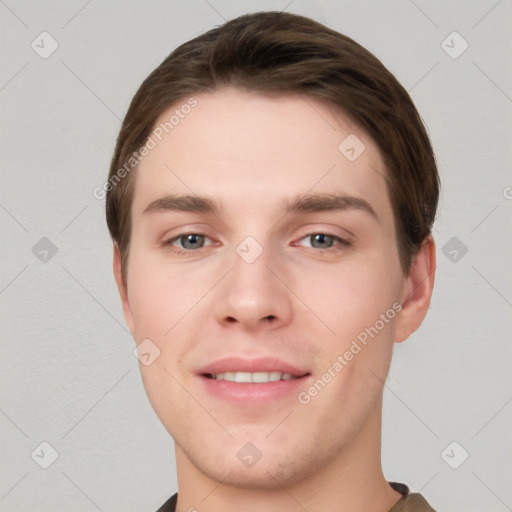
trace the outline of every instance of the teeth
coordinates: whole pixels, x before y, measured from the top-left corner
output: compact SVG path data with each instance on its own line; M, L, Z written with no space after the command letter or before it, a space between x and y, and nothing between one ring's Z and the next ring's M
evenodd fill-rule
M234 381L237 382L252 382L251 373L247 372L236 372L234 375Z
M212 378L218 380L224 380L241 383L264 383L282 380L289 380L298 378L288 373L272 372L256 372L252 373L248 372L228 372L212 375Z

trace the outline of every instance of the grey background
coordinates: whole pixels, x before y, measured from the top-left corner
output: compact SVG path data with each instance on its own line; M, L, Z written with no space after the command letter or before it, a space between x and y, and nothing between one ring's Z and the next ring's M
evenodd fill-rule
M425 495L437 511L512 511L511 273L511 233L512 187L510 138L512 115L511 31L512 4L511 0L453 1L249 1L207 0L181 1L24 1L0 0L2 64L0 77L1 143L0 223L2 228L0 286L2 315L0 425L1 447L0 511L154 511L176 488L173 443L146 400L133 350L135 345L126 328L111 270L111 246L104 220L104 202L93 198L92 190L104 182L122 116L140 83L177 45L238 14L263 9L282 10L308 15L356 39L379 57L410 92L429 129L437 155L442 182L442 196L434 233L437 243L437 277L431 308L424 324L407 342L398 345L385 391L383 438L383 464L387 480L401 481ZM58 43L56 52L44 59L31 48L32 41L49 50L51 41L37 36L46 30ZM457 59L447 54L441 42L460 52L463 42L448 36L456 30L470 46ZM47 470L40 467L52 454L45 441L58 452L58 458ZM455 470L451 466L461 462L465 449L470 457ZM53 255L47 240L46 236L58 251Z

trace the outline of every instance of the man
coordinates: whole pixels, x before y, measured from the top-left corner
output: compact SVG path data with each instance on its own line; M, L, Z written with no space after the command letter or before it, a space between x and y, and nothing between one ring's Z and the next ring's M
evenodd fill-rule
M143 83L129 107L119 135L107 184L107 221L114 243L114 270L126 320L137 345L144 385L152 406L175 442L178 490L159 511L325 511L366 512L433 511L421 494L410 494L406 485L386 481L380 463L382 393L395 342L402 342L421 325L430 303L435 273L435 247L431 232L438 201L439 180L432 148L420 118L406 91L375 57L352 40L308 18L280 12L263 12L239 17L180 46Z

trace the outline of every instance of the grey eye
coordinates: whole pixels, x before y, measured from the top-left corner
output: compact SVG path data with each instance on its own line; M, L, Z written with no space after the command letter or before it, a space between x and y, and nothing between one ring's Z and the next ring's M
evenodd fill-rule
M194 234L186 234L188 235L183 235L178 238L180 241L183 248L188 249L196 249L201 247L204 243L204 235ZM196 245L199 244L199 247Z
M327 248L332 247L334 241L334 237L330 235L319 233L317 234L309 235L309 238L311 242L312 247L321 248ZM325 246L326 243L328 247Z

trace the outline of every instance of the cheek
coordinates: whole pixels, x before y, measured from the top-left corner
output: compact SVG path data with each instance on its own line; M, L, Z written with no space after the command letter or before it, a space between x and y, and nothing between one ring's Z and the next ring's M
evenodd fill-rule
M175 292L179 287L179 282L174 281L171 289L166 277L150 258L141 251L134 249L130 256L130 264L128 278L128 295L135 328L135 336L138 342L145 337L156 340L161 339L173 324L175 313L179 313L179 294Z
M322 322L315 320L308 331L319 338L318 346L321 354L315 381L310 388L304 390L305 399L311 399L311 410L326 411L325 416L338 428L346 428L345 419L338 414L340 410L351 411L352 423L362 422L379 400L382 389L382 383L388 372L392 354L397 294L396 280L398 275L396 269L377 264L373 263L333 267L315 272L313 277L304 278L300 287L303 300L317 315Z
M151 339L163 350L170 346L170 339L174 348L179 340L176 336L198 312L197 306L208 293L218 279L219 272L211 267L191 264L173 265L165 264L161 258L156 257L148 251L134 250L131 258L128 281L129 285L128 292L135 330L135 337L137 341L147 338Z
M300 276L296 276L296 291L297 295L318 319L319 328L324 324L326 335L337 343L345 343L355 337L366 328L372 326L384 315L391 309L384 328L379 324L380 330L387 332L393 323L394 314L393 305L399 297L399 287L396 283L399 278L396 268L368 261L350 264L330 265L320 265L308 272L302 272Z
M155 341L164 335L170 326L169 323L172 319L169 316L168 312L172 307L172 296L165 293L163 289L151 285L151 281L146 279L144 280L133 279L129 291L129 298L134 324L136 341L139 342L143 339L148 338Z

